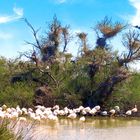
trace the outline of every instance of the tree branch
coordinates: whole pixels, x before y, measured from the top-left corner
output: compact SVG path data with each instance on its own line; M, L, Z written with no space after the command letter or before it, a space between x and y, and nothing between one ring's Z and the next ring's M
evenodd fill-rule
M33 28L33 27L26 18L24 19L26 23L31 29L34 37L37 45L36 45L32 43L27 42L29 43L27 44L30 44L34 46L40 50L41 50L41 46L39 41L37 37L37 34L40 29L40 28L36 30Z

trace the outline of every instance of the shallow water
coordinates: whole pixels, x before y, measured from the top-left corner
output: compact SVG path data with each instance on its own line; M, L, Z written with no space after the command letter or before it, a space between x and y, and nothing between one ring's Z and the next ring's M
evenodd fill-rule
M134 118L106 118L100 117L102 118L94 118L86 119L86 121L85 122L81 122L77 119L78 120L63 119L59 119L59 121L55 122L51 121L47 121L39 123L35 125L30 129L28 133L24 138L26 140L140 140L140 119Z

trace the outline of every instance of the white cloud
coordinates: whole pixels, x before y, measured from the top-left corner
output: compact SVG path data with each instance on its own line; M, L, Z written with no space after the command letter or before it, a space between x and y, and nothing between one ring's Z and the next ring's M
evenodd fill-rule
M23 10L24 9L15 7L13 8L14 14L12 15L5 15L7 16L3 15L5 16L0 16L0 24L9 22L14 21L18 19L22 18L23 14Z
M140 0L129 0L130 4L136 9L136 11L135 15L131 17L131 21L130 21L132 25L140 25Z
M13 10L18 16L23 16L23 9L21 8L14 7Z

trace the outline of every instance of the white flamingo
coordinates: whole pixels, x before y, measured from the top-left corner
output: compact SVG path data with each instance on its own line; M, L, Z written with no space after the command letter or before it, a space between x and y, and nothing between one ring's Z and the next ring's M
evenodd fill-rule
M68 118L74 119L78 116L77 115L76 113L72 113L68 115Z
M108 112L112 115L109 116L114 116L116 112L115 109L112 109Z
M79 120L82 122L86 121L85 120L85 117L83 115L82 118L81 116Z
M125 114L129 116L132 115L132 110L128 110L128 112L127 110Z
M134 114L135 113L138 111L137 106L136 104L135 107L131 110Z

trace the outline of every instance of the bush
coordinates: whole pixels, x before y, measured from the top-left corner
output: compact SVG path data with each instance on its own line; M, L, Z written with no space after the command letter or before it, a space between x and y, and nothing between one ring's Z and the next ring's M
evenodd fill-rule
M32 101L33 103L34 87L32 86L30 86L24 83L16 83L18 84L10 85L6 87L2 90L0 92L0 101L1 105L5 104L12 107L16 107L18 105L21 107L31 107L33 105Z
M140 74L138 73L134 73L130 80L126 81L125 83L121 83L121 84L117 86L111 97L109 98L107 104L106 102L106 107L108 107L118 105L124 110L128 110L130 107L130 109L135 105L137 105L140 110L140 86L138 86L140 83Z
M16 140L16 138L14 134L15 133L11 133L13 132L9 129L8 130L9 121L5 119L4 120L0 120L0 140Z

